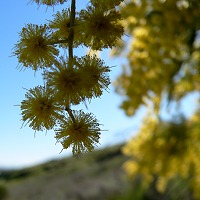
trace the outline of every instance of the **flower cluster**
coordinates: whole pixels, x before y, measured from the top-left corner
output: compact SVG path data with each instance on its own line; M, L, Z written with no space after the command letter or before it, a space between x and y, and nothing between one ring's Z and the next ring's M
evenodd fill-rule
M83 152L91 151L94 149L94 145L99 142L100 132L99 124L97 121L93 116L91 113L86 114L82 111L73 111L73 118L68 118L68 120L65 120L61 121L60 128L56 130L56 134L55 138L59 141L60 141L63 146L64 149L66 149L72 145L72 150L73 154L79 155Z
M52 40L52 36L51 36L49 28L45 25L44 26L40 26L33 24L27 24L25 28L24 27L20 33L20 39L14 48L14 55L16 55L20 64L21 64L25 67L30 67L35 70L51 66L55 61L56 60L56 56L58 56L59 51L55 47L54 45L49 45Z
M194 192L195 199L200 199L199 184L199 179L200 173L199 168L200 162L198 154L200 153L199 142L200 137L199 132L199 121L200 111L195 112L189 121L182 118L176 118L171 121L166 122L162 121L156 117L146 117L142 126L138 133L138 135L127 143L123 149L123 151L130 159L124 163L124 168L130 177L141 175L143 178L142 184L146 186L150 184L154 181L157 190L161 193L165 192L173 179L179 177L183 180L190 180L189 183ZM159 178L155 182L155 177Z
M49 27L54 30L55 30L54 34L58 36L58 38L63 39L67 39L69 35L69 30L70 26L69 28L70 22L70 11L69 9L65 10L63 8L62 12L57 12L54 16L54 20L52 21L48 21L50 22Z
M42 5L53 6L58 4L62 4L68 0L31 0L31 2L34 2L38 4L38 5Z
M100 7L104 8L105 11L105 9L109 10L116 7L117 6L125 0L111 0L113 1L109 0L91 0L92 5L96 7Z
M38 131L46 129L47 130L51 129L55 126L56 122L58 119L62 119L62 108L56 102L53 94L54 94L52 89L43 87L44 86L38 86L32 89L31 89L25 94L26 100L23 100L21 104L22 116L22 120L25 122L30 123L29 126L34 130Z
M103 66L104 62L100 59L95 56L86 55L80 58L74 58L73 62L74 68L67 67L69 66L69 60L66 61L62 56L58 63L48 71L46 71L44 77L49 87L53 88L58 101L63 104L66 104L66 102L70 102L72 104L79 104L81 101L95 97L101 96L103 92L103 89L107 89L109 84L110 84L110 80L107 74L111 69L107 66Z
M109 0L103 1L92 0L87 6L86 9L82 9L80 12L76 12L76 0L71 0L71 7L58 12L53 16L53 20L48 20L47 24L38 26L33 24L27 24L20 33L19 40L15 46L13 54L17 56L20 66L33 69L35 71L42 69L43 71L44 86L38 86L27 91L25 98L21 103L22 119L24 123L29 125L33 130L38 131L54 129L56 133L55 136L56 140L61 143L64 150L72 146L72 152L79 155L83 152L92 151L99 140L101 128L95 117L91 113L87 114L82 111L76 111L71 109L72 106L91 99L99 97L103 94L103 90L107 90L110 83L110 79L108 74L110 71L110 67L105 65L104 61L96 56L85 55L80 57L74 56L74 48L80 45L87 47L93 50L101 50L105 48L113 47L123 34L123 28L120 24L121 16L115 7L123 1L119 0L115 0L111 2ZM44 4L48 6L53 6L57 4L63 4L67 0L32 0L39 5ZM62 49L68 50L68 55L60 56Z
M119 12L114 9L114 10L105 11L105 7L89 6L87 10L82 10L80 13L80 27L84 27L83 30L82 34L81 34L84 45L90 47L95 50L101 50L104 48L111 48L115 45L116 41L120 39L124 31L123 27L119 24L119 20L121 19L121 16Z

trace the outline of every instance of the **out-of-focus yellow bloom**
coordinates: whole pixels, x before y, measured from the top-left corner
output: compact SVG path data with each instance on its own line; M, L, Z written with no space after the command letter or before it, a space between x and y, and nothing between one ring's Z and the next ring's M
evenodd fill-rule
M80 15L79 13L80 19L80 27L79 27L82 31L81 38L84 45L90 47L95 50L100 50L103 48L112 48L115 44L118 39L120 39L123 34L124 30L122 26L118 23L121 19L121 17L120 13L115 10L110 10L112 11L106 12L103 8L99 7L95 7L89 6L88 5L87 10L81 10Z
M157 188L160 192L164 192L167 182L178 176L184 179L192 178L190 182L191 186L194 190L195 195L199 197L199 178L200 172L199 168L200 162L199 156L200 151L199 142L200 137L199 134L200 127L199 118L199 111L189 120L178 123L170 122L172 123L164 123L149 116L145 120L140 130L138 135L130 141L128 143L123 149L123 152L131 158L123 165L129 176L135 176L139 174L143 176L144 183L150 184L152 180L148 178L157 175L158 179L157 184L156 183Z
M149 31L147 27L141 27L143 26L139 27L138 27L134 29L132 34L134 34L134 35L137 39L141 39L144 38L144 39L148 37L149 33Z
M56 134L55 138L62 144L63 148L64 149L68 149L66 148L72 147L72 153L75 155L79 155L84 152L91 152L99 141L100 135L100 131L99 124L96 119L91 113L87 114L86 114L82 111L72 111L72 113L74 117L74 119L71 118L71 117L65 120L66 121L62 120L60 124L60 128L56 130Z
M19 63L26 67L30 67L34 70L36 70L40 68L50 67L55 61L56 56L58 56L59 51L53 46L55 45L51 45L52 39L50 32L50 31L46 25L42 26L40 26L32 24L28 24L25 28L24 27L20 33L20 39L16 45L15 46L14 51L14 55L16 55L18 59Z
M148 94L151 93L160 98L164 94L168 95L168 100L174 100L178 101L190 92L199 91L200 87L199 80L200 64L199 59L200 55L199 50L199 40L198 33L200 25L199 24L199 20L200 4L196 2L190 4L188 0L184 1L175 0L159 1L161 0L149 1L138 1L133 0L121 5L119 9L123 15L123 19L122 23L125 29L126 33L132 35L122 47L114 48L113 52L115 52L118 57L121 49L121 55L127 55L128 62L125 67L127 68L127 73L122 73L116 82L117 91L123 92L126 96L122 106L128 115L133 115L140 106L145 104L143 100L144 97L149 97L149 100L154 101ZM129 85L125 84L128 80L131 84ZM136 85L140 85L139 91Z
M165 190L167 185L167 181L169 181L164 177L159 177L156 183L156 187L159 192L163 193Z
M22 121L30 126L33 130L38 131L40 131L44 129L48 130L53 128L57 121L58 120L63 118L62 114L62 109L59 105L55 103L55 100L53 94L54 94L52 89L43 87L42 86L38 86L32 89L31 89L25 94L26 100L23 100L21 104L22 116Z

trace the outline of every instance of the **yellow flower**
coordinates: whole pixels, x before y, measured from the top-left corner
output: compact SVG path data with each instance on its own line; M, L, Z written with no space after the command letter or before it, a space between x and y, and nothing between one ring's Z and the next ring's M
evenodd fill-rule
M60 12L58 11L54 16L53 14L54 18L53 21L51 21L49 20L50 23L49 26L54 32L53 33L55 39L56 37L56 40L65 40L67 41L63 43L60 43L60 47L67 47L68 45L68 40L67 40L69 36L70 28L70 11L69 9L63 9L62 12ZM80 36L79 29L76 28L78 25L77 19L75 19L75 23L73 27L71 27L72 28L74 29L74 39L73 43L74 47L77 47L80 43L79 34Z
M45 73L45 78L47 81L47 85L53 89L56 93L57 100L61 103L64 103L65 105L70 103L74 104L78 104L84 98L82 95L81 90L82 92L81 77L79 71L75 68L69 67L68 62L68 60L65 60L62 56L60 60L60 61L56 63L55 62L55 66L51 68L52 70Z
M82 111L72 111L72 113L74 117L74 119L70 118L68 118L64 121L63 119L60 124L60 128L56 130L56 134L55 138L62 144L64 150L72 146L72 153L75 155L79 155L84 152L91 152L99 141L100 135L100 130L99 125L100 125L91 113L87 114L86 114Z
M54 34L59 38L64 39L68 38L69 34L70 16L70 10L68 9L64 9L66 10L62 10L62 12L59 12L59 11L54 15L52 16L54 16L54 20L52 21L48 21L50 22L49 26L51 29L55 29L55 30Z
M110 84L110 80L108 74L110 72L110 68L108 66L104 66L104 62L96 56L91 56L87 55L77 59L77 66L79 67L82 81L82 88L83 92L87 98L97 97L102 95L102 91L103 89L107 89L109 84Z
M104 8L100 7L95 7L89 6L88 5L87 10L81 10L80 14L80 27L82 31L82 33L80 36L84 45L90 47L94 50L100 50L103 48L111 48L116 45L115 44L118 39L120 39L123 34L124 30L122 26L119 24L119 20L121 20L121 15L115 10L113 10L105 12Z
M96 7L101 7L105 9L103 10L107 9L108 10L114 8L114 7L119 5L120 3L124 1L125 0L91 0L92 5L94 5Z
M40 69L38 68L50 67L55 61L55 57L58 55L59 51L52 45L50 45L52 39L47 26L46 25L42 26L40 26L32 24L28 24L25 28L23 28L20 34L20 39L16 45L15 46L14 50L14 55L16 55L18 59L19 63L23 64L26 67L31 67L35 70Z
M39 5L44 4L48 6L53 6L57 4L62 4L68 0L31 0L31 2L34 2L38 4Z
M156 184L156 188L160 193L164 193L164 192L166 189L167 183L168 181L166 177L159 176L157 181Z
M57 122L57 120L61 119L63 118L61 114L62 110L60 106L55 103L53 94L55 93L49 88L47 88L40 86L34 87L36 88L31 89L25 94L26 100L23 100L21 104L22 116L22 120L28 124L29 122L29 127L30 127L34 130L39 131L45 129L50 130L48 129L52 129Z

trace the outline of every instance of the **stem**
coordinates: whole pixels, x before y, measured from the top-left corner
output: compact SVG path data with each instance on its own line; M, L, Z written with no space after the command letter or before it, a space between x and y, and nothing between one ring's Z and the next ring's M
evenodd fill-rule
M74 28L75 16L76 4L76 0L72 0L71 5L70 21L70 25L69 25L70 27L68 41L69 49L68 47L69 59L69 67L74 67L72 66L73 58L73 49L74 33Z
M73 122L74 124L75 122L75 118L72 112L72 111L69 106L66 106L65 110L67 111Z
M76 4L76 0L72 0L71 5L70 19L69 28L68 47L69 45L68 49L69 59L69 66L67 66L73 68L73 49L74 33L74 26L75 18ZM74 124L75 122L76 121L71 109L70 108L70 104L69 102L66 106L65 110L67 111L69 115L73 122Z
M53 42L48 43L48 45L53 45L57 44L68 43L69 41L68 37L67 39L60 40Z

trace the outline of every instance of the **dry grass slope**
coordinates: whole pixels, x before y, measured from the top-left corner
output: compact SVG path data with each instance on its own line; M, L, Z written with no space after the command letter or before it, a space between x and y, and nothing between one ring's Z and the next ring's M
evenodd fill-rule
M128 183L122 168L122 165L126 159L121 152L121 144L116 146L110 147L103 150L98 150L92 153L86 154L80 158L72 157L60 160L56 160L29 168L13 171L3 171L0 176L0 183L3 183L7 187L9 195L7 200L105 200L116 194L121 194L126 188Z

